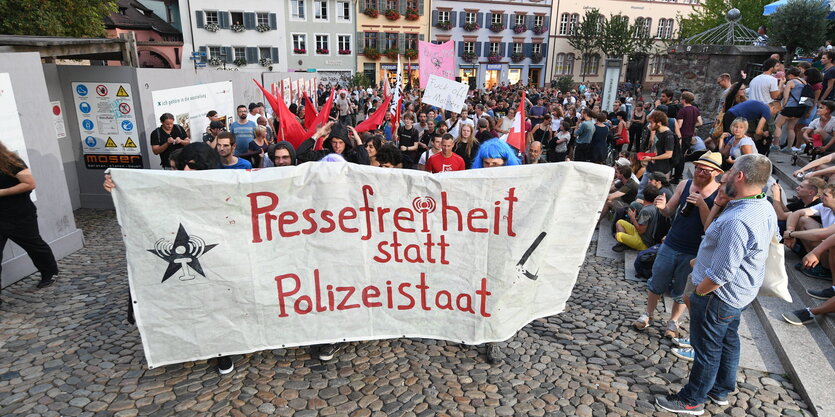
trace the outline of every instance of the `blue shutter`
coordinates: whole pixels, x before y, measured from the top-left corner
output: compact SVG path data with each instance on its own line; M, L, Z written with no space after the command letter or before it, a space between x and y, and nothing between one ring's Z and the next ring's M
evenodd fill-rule
M528 30L533 30L534 18L532 15L526 15L525 18L526 24L526 28L527 26Z
M258 61L258 48L254 47L246 47L245 52L245 57L248 63L257 63Z
M256 27L256 17L255 13L251 12L245 12L243 18L244 22L243 23L246 29L250 30L254 30Z
M462 12L459 12L459 27L463 27L465 25L466 21L466 12ZM450 13L455 13L453 12L452 12Z
M455 41L458 45L458 55L459 57L463 57L464 53L464 47L465 43L462 41Z
M272 47L271 50L271 60L272 60L274 64L279 62L279 49L276 47Z
M484 23L484 13L477 13L476 16L476 22L481 28L486 27L486 25Z
M507 46L507 44L502 42L501 44L500 42L500 48L499 55L502 56L506 56Z
M449 12L451 26L456 28L456 24L457 20L456 18L458 14L456 12L452 11Z
M475 42L474 51L474 52L476 55L477 56L481 56L482 50L481 48L482 42Z
M550 16L547 16L547 15L543 17L543 28L546 30L542 33L547 36L549 33Z
M505 28L507 28L509 27L508 22L508 14L502 14L502 23Z
M483 42L483 56L488 56L490 51L490 42Z
M204 20L204 12L202 11L196 11L195 14L196 27L199 28L204 28L205 25Z
M523 55L526 57L530 57L532 53L532 44L530 43L525 43L523 46Z
M219 26L223 29L229 29L230 27L230 23L231 17L228 11L218 11Z
M548 52L548 44L543 43L541 47L542 54L543 58L547 58Z
M234 59L234 51L232 47L223 47L223 48L225 52L225 57L224 62L228 63L232 63Z
M200 58L200 62L207 62L207 59L208 49L206 46L202 46L200 47L199 48L199 52L203 53L202 54Z
M277 17L276 13L270 13L269 16L269 23L270 27L273 31L277 29ZM273 60L274 63L277 60Z
M432 11L431 24L433 27L437 25L439 20L438 19L439 12L437 10L433 10L435 11Z

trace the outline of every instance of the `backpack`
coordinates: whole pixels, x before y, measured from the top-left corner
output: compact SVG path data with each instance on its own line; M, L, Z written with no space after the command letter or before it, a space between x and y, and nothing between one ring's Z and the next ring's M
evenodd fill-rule
M799 105L803 106L812 107L815 105L814 95L814 91L807 83L803 82L804 86L802 90L799 98L793 96L791 97L795 98ZM795 79L791 81L796 81Z
M652 268L661 244L657 244L649 248L642 251L640 251L634 262L634 266L637 278L650 278L652 274Z

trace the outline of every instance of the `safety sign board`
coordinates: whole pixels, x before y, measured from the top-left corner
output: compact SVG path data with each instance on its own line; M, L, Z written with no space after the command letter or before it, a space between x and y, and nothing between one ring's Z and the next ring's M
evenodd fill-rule
M140 141L136 140L136 122L135 110L131 87L130 83L86 82L75 82L72 84L78 126L82 140L82 150L85 155L94 155L101 160L95 164L87 166L98 168L103 165L108 165L101 161L111 161L101 155L141 155ZM131 159L132 164L136 164L136 159Z

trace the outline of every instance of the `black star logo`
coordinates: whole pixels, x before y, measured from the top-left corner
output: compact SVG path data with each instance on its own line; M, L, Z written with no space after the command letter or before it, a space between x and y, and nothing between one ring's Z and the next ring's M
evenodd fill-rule
M189 270L193 270L202 276L206 277L198 258L216 246L218 244L211 244L207 245L200 237L188 234L181 223L173 243L164 239L158 240L155 244L155 248L147 250L169 263L164 275L161 282L164 282L180 270L184 273L180 278L183 280L194 279Z

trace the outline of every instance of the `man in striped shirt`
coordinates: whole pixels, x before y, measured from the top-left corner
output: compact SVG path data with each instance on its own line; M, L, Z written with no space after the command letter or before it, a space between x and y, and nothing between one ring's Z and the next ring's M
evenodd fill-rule
M656 406L668 411L696 415L704 414L704 403L708 398L719 405L728 405L728 395L735 390L740 347L738 332L741 313L755 298L763 281L770 242L778 233L776 214L762 191L771 173L772 165L767 157L757 154L748 154L737 159L732 169L721 176L721 186L709 218L716 218L708 228L700 246L691 277L696 290L690 295L691 341L695 356L688 383L678 393L656 398Z

